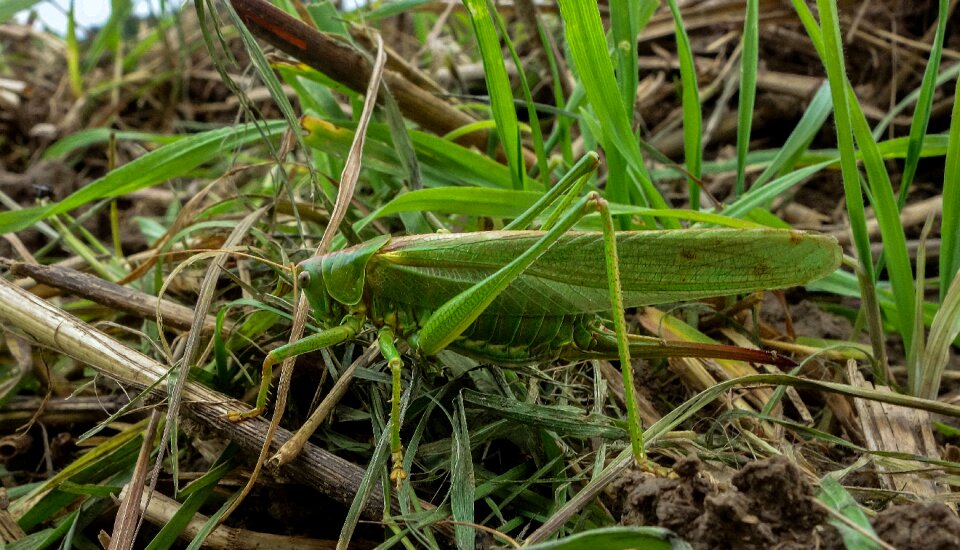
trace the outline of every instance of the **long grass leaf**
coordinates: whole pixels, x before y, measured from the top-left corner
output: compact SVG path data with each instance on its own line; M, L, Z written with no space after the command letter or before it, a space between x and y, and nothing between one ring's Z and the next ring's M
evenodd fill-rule
M490 100L493 117L497 124L497 134L503 146L515 190L523 188L525 170L520 141L520 134L512 90L504 62L498 34L494 25L487 0L466 0L465 4L475 33L483 62L485 79Z
M469 550L475 548L475 542L474 517L475 484L473 466L473 461L470 449L470 437L464 405L463 395L459 395L456 400L456 407L453 417L451 460L451 506L452 516L455 522L455 536L458 549Z
M851 86L847 85L848 105L855 136L863 157L863 164L867 174L875 216L879 225L889 276L897 305L897 314L894 321L904 341L905 348L909 350L913 339L913 316L915 305L915 292L913 275L903 227L900 220L898 207L886 166L870 131L868 123L858 103ZM908 364L908 378L917 374L913 366ZM918 378L912 378L914 384L910 387L916 392ZM872 257L868 255L863 263L872 263Z
M238 33L253 66L260 80L268 90L271 98L280 111L287 123L290 135L301 150L306 150L305 140L299 129L298 117L277 76L270 65L263 50L230 2L226 2L224 7ZM241 108L253 118L254 109L249 99L241 87L236 84L224 65L221 56L216 56L211 34L202 22L202 0L195 0L198 16L201 20L202 35L209 51L213 55L214 65L224 83L240 101ZM288 172L279 169L276 173L284 184L283 188L291 205L296 204L293 187L286 181ZM308 174L314 186L321 189L312 156L308 155L304 157ZM302 233L303 227L298 211L294 206L292 213ZM283 160L277 157L279 151L267 142L268 148L279 164ZM335 205L331 207L327 196L324 194L319 198L324 201L331 211L335 209ZM222 48L228 48L220 34Z
M824 31L821 36L817 27L806 29L816 44L821 43L822 59L827 72L832 98L841 168L850 226L858 256L869 276L873 279L873 267L871 258L869 237L866 228L866 219L854 144L852 124L850 115L846 90L846 75L843 58L838 18L835 4L826 0L817 0ZM794 0L795 6L799 3L804 11L808 11L804 3Z
M940 285L940 299L946 298L948 281L956 277L960 269L960 77L958 77L955 93L950 125L948 146L946 156L943 187L943 205L941 225L941 247L939 263Z
M544 139L537 109L531 89L523 67L522 60L507 32L507 24L495 9L490 9L494 20L515 65L521 91L523 95L529 122L529 128L531 132L540 180L545 189L550 186L550 174L546 152L544 145Z
M848 105L848 84L844 63L836 4L827 0L818 0L817 4L821 19L822 33L805 2L793 0L793 4L826 69L834 110L834 116L841 167L841 173L849 225L859 264L857 268L861 279L865 314L872 341L879 359L883 359L883 335L876 332L882 327L875 283L876 279L866 222L865 210L853 137L853 127L851 111L858 106Z
M612 55L616 72L616 81L626 113L630 116L636 102L638 79L637 36L638 32L635 20L639 14L635 13L635 3L628 0L612 0L610 4L610 28L613 44ZM606 151L607 163L607 180L603 191L607 200L624 204L630 203L629 192L629 174L627 161L617 148ZM630 220L622 217L615 219L620 229L630 229Z
M43 153L43 160L53 160L62 159L78 149L102 143L106 143L112 138L118 141L138 141L159 144L169 144L186 137L181 135L174 135L135 131L120 131L110 128L90 128L69 135L51 145Z
M637 44L639 29L639 2L628 0L611 0L609 4L610 14L610 30L614 44L613 55L616 71L618 88L620 92L622 101L628 112L632 109L636 101L638 81L638 67ZM647 2L648 6L656 2Z
M759 0L747 0L742 43L742 49L740 65L740 84L738 104L738 121L736 149L737 153L737 177L735 187L735 196L739 197L745 192L745 181L746 163L750 139L756 93L757 74L759 54ZM807 112L811 111L808 106Z
M349 547L349 543L360 519L362 510L373 491L376 481L384 475L390 448L390 437L389 430L384 430L380 435L372 455L368 469L365 471L357 492L352 502L342 526L337 546L338 549L345 549Z
M690 209L699 210L700 187L698 182L702 173L702 113L700 104L696 70L692 49L676 0L667 0L674 20L677 49L681 80L681 107L683 114L683 129L685 160L688 177L688 186Z
M642 194L651 207L666 208L667 204L647 176L642 156L631 126L631 120L619 96L611 60L609 55L605 36L596 3L588 0L560 0L559 4L570 51L588 100L599 120L605 149L617 148L626 160ZM680 228L679 223L667 222L668 228Z
M14 211L0 212L0 234L22 230L37 222L97 200L119 196L164 182L172 178L182 176L204 163L223 157L223 151L262 139L261 129L251 125L241 125L236 127L222 128L187 137L157 149L116 169L80 189L57 203ZM262 131L271 137L280 134L287 127L283 121L271 121L263 125Z
M78 509L71 512L66 516L57 522L57 527L44 529L35 533L31 533L25 537L13 541L4 545L4 550L38 550L52 547L54 543L61 540L71 528L76 520L80 515L81 510Z
M623 550L632 549L655 550L678 550L691 547L669 529L658 527L635 527L617 526L591 530L555 540L523 547L529 550L575 550L588 547L592 550Z
M722 211L724 215L734 217L744 217L752 210L767 204L787 190L802 183L836 161L830 160L802 168L787 174L762 186L754 186L736 202Z
M820 130L832 111L832 105L829 84L825 82L811 100L800 121L791 133L782 147L778 149L775 157L754 183L753 188L762 186L779 173L788 169L806 152L811 142Z
M913 90L886 112L874 128L873 133L876 139L880 139L884 134L889 126L896 118L899 115L911 105L916 104L923 89L922 87ZM955 80L960 73L960 63L955 63L947 66L935 79L934 86L937 88L945 84L950 81Z
M938 395L942 376L949 362L951 344L960 336L960 274L956 274L939 309L934 317L921 364L924 370L921 377L924 382L917 395L931 399L936 399Z
M426 185L473 185L483 187L513 188L508 167L482 154L437 136L417 131L409 131ZM300 122L307 135L303 138L310 147L340 158L345 158L353 137L352 122L329 121L306 115ZM365 168L395 175L402 178L406 175L389 140L390 132L384 125L371 123L368 132L368 140L364 152Z
M109 16L87 47L81 70L82 74L88 74L97 66L105 52L114 51L121 46L120 40L122 27L133 12L133 3L129 0L111 0L111 10Z
M191 483L191 490L185 501L162 527L159 533L146 545L145 550L164 550L173 546L199 510L217 487L217 483L236 466L230 458L236 454L236 447L228 447L213 466L203 475Z
M919 161L923 138L926 133L930 118L931 110L942 53L946 24L949 13L949 0L939 0L939 17L928 61L925 69L920 91L910 129L908 149L900 184L899 196L897 201L898 209L902 209L905 204L908 192L913 180Z
M570 437L585 439L595 437L617 439L626 437L627 433L622 424L616 426L609 417L598 414L587 414L575 407L553 407L528 403L510 398L468 390L464 390L463 394L465 401L473 406L490 411L496 411L499 416L513 421L522 426L539 427Z
M77 499L74 495L57 490L61 483L68 480L78 484L98 482L123 469L132 469L142 440L142 434L147 421L141 421L104 441L73 462L30 492L9 505L11 512L16 516L21 527L28 530L62 511L67 506Z
M469 187L438 187L409 192L395 198L372 214L371 218L378 218L402 212L428 211L469 216L485 216L501 218L514 218L522 214L538 200L542 193L507 189L492 189Z

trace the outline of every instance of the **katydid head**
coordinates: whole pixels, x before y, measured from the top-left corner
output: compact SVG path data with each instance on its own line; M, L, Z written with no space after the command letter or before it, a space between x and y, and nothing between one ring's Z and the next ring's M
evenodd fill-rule
M327 324L335 324L343 314L342 307L330 298L325 286L321 268L320 256L303 261L298 266L298 284L301 290L307 298L318 321Z
M339 317L357 307L363 296L366 266L372 256L378 252L391 238L388 234L350 248L311 258L300 263L299 267L301 271L298 280L317 316L325 319Z

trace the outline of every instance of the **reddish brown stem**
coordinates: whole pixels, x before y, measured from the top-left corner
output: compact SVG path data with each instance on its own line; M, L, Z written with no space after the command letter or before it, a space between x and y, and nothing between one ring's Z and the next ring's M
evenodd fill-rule
M367 58L354 49L322 33L263 0L231 0L232 5L244 23L253 34L280 50L352 89L363 94L371 77L371 65ZM475 121L469 116L393 71L386 70L383 79L393 94L404 116L433 132L442 135ZM484 132L472 132L457 139L460 144L484 149L488 140Z

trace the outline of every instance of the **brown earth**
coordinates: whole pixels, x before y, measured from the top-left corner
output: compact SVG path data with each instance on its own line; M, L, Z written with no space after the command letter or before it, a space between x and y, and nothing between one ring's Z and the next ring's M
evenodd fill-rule
M785 457L777 457L748 463L727 482L719 482L709 474L700 460L693 456L680 461L674 468L679 478L673 479L653 476L635 469L611 487L613 512L620 514L620 523L626 525L655 525L671 529L698 549L843 549L844 545L839 532L828 522L830 518L823 505L816 500L816 489L795 464ZM948 549L960 547L960 520L945 504L931 503L890 506L871 521L880 539L898 548Z

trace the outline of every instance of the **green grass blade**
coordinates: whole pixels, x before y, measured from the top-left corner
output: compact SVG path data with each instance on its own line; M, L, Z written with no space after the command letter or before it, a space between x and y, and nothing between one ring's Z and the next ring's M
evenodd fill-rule
M597 529L584 532L556 540L525 546L526 550L575 550L586 548L593 550L623 550L632 549L655 550L680 550L691 547L669 529L658 527L635 527L617 526Z
M230 446L221 455L213 466L203 475L190 484L190 494L169 520L165 523L157 534L144 549L147 550L164 550L173 546L200 508L207 500L217 487L217 483L235 468L236 464L232 461L232 456L236 454L236 447Z
M723 211L724 215L738 218L746 216L753 208L760 208L768 204L775 198L787 190L798 185L835 162L833 159L793 171L762 186L755 185L737 201Z
M184 136L135 131L120 131L110 128L91 128L71 134L56 142L45 150L42 159L47 160L53 160L62 159L78 149L102 143L108 142L112 136L119 141L139 141L158 144L169 144L183 138Z
M614 46L612 53L616 70L616 81L626 113L630 116L635 105L638 81L637 34L632 3L628 0L615 0L610 3L610 28ZM607 177L604 193L607 200L624 204L631 203L629 195L629 176L627 159L616 149L606 151ZM630 219L621 217L616 220L619 229L630 229Z
M423 5L432 3L435 0L397 0L389 2L381 3L360 4L373 7L363 15L364 20L368 23L376 22L388 18L412 11Z
M854 524L864 532L876 536L869 519L848 491L837 481L828 475L821 480L821 489L817 498L828 507ZM874 541L848 526L845 522L832 518L827 521L840 532L847 549L866 549L880 548Z
M818 0L818 6L825 31L821 37L818 28L806 28L815 44L821 44L822 58L827 72L834 109L834 116L841 159L841 169L850 224L854 242L860 262L870 277L874 279L869 238L866 228L866 219L854 144L852 124L846 91L846 75L843 58L838 18L835 4L827 0Z
M541 428L563 434L568 437L583 439L593 438L620 439L627 437L627 432L621 422L615 423L608 417L601 414L588 414L576 407L555 407L530 403L511 398L478 392L467 389L463 391L464 400L473 407L477 407L490 412L495 412L499 417L511 420L518 425Z
M948 146L945 164L943 188L943 204L941 226L941 248L939 262L940 286L940 296L943 300L947 293L947 285L960 271L960 78L956 86L950 126Z
M832 111L832 105L829 84L825 82L814 96L799 122L782 147L778 149L776 155L769 165L756 180L752 189L765 185L771 178L793 166L796 162L807 150L811 142L820 130Z
M667 204L647 176L642 156L631 126L631 120L619 96L612 63L608 52L606 40L596 3L588 0L559 0L568 45L586 95L600 123L604 145L607 150L616 148L625 158L635 180L649 205L658 208L666 208ZM679 222L666 222L668 228L679 228Z
M849 86L846 78L836 4L828 0L818 0L818 6L824 31L822 33L805 3L799 0L793 0L793 4L826 69L834 110L834 116L841 167L841 173L850 229L859 264L858 268L864 280L871 284L863 284L864 303L873 306L863 309L868 321L867 325L871 332L871 341L878 345L882 345L883 334L876 334L881 325L875 292L876 285L872 283L876 278L870 246L856 154L853 138L853 125L851 112L857 105L849 106L847 90ZM883 348L877 348L881 361ZM912 293L907 299L912 300Z
M299 118L261 47L232 5L228 1L224 7L240 38L260 79L269 91L271 98L285 119L291 135L301 150L306 150L305 140L299 129ZM213 57L215 67L226 85L240 101L240 105L244 112L252 112L253 108L249 99L240 87L233 81L220 56L216 55L211 35L205 25L201 24L202 35L209 51ZM319 183L312 156L306 155L304 159L311 182L315 188L324 189ZM284 169L276 172L282 182L290 204L295 206L296 202L293 187L286 181L287 173ZM335 211L332 201L324 193L319 193L319 198L325 202L330 213ZM297 221L298 227L303 227L297 208L293 208L293 214ZM267 146L272 156L277 156L277 150L267 140ZM194 0L199 16L202 0ZM230 47L222 43L224 49ZM359 109L355 115L359 117ZM277 158L278 163L283 159Z
M960 274L956 274L933 320L922 362L922 384L918 395L931 399L936 399L938 395L942 376L949 362L951 344L960 336Z
M121 29L134 10L131 0L110 0L111 8L110 15L107 20L95 35L92 41L87 47L83 65L81 70L83 74L88 74L97 66L105 52L114 51L121 47Z
M485 79L490 100L490 105L493 117L497 124L497 133L504 149L514 188L519 189L524 188L523 175L525 171L520 140L520 131L514 103L514 97L504 62L498 34L494 25L487 0L466 0L464 3L474 29L483 62Z
M811 291L824 292L861 299L860 289L855 274L838 270L823 278L804 285ZM880 307L891 317L895 314L895 308L892 293L888 290L881 288L877 290ZM940 303L924 302L922 306L924 326L930 327L934 318L940 307ZM953 345L960 347L960 336L954 339Z
M637 11L639 2L628 0L611 0L609 4L610 14L610 29L614 45L613 55L616 68L617 82L623 104L629 113L636 102L638 80L638 59L637 55L638 23L637 19L640 15ZM648 1L647 5L656 4Z
M272 99L280 110L292 130L298 127L298 117L272 68L259 44L244 24L229 2L224 5L233 24L238 32L257 74L268 90ZM214 54L215 50L210 32L202 32L208 48L215 61L215 66L227 84L240 100L245 109L248 101L240 88L235 85L224 67L220 57ZM303 142L299 132L292 131L294 138L298 140L298 145L303 146Z
M369 465L362 478L358 489L342 526L336 549L345 549L349 547L351 539L361 517L362 509L373 491L375 482L382 479L386 480L386 467L390 452L390 429L382 429L377 437L377 444L371 456ZM416 384L410 383L405 390L401 402L401 420ZM376 422L376 417L385 418L380 410L380 415L374 414L372 419ZM373 407L379 407L382 401L376 401Z
M37 4L41 0L6 0L0 4L0 23L4 23L10 19L16 14L21 11L26 10Z
M457 397L453 420L451 459L451 508L453 520L457 522L454 528L456 541L458 548L467 550L475 548L475 542L474 515L475 485L472 456L470 446L470 437L462 394Z
M801 0L791 0L792 4L818 55L823 61L825 54L823 41L820 30L820 26L809 7Z
M918 100L923 88L917 88L912 91L886 112L884 116L877 124L874 128L873 133L876 139L880 139L884 134L886 130L896 117L911 105L915 104ZM960 63L954 63L943 70L936 78L934 86L939 87L956 78L960 73Z
M946 21L949 14L949 0L939 0L939 18L928 61L923 77L919 96L910 128L908 149L901 180L898 201L898 209L902 209L904 205L918 165L924 136L928 127L936 84L937 74L939 70L945 33Z
M914 280L904 230L899 217L899 211L885 163L873 138L867 121L859 105L851 87L847 85L848 102L854 133L863 156L863 164L867 174L875 216L878 222L884 247L884 256L887 260L887 270L891 282L898 311L894 322L904 340L905 349L910 349L914 334L913 317L915 309L915 295ZM872 257L868 255L863 263L872 263ZM911 385L912 391L916 391L918 386ZM908 364L908 379L912 369Z
M738 105L737 154L737 177L735 185L735 196L739 197L745 192L745 175L756 93L757 73L759 53L759 0L747 0L740 67L740 84Z
M57 527L44 529L35 533L32 533L20 539L7 543L3 546L4 550L39 550L51 547L65 536L81 513L79 509L71 512L66 516L57 521Z
M416 131L409 131L426 185L472 185L491 188L512 188L509 168L487 156L434 135ZM345 158L353 138L355 124L337 121L329 121L306 115L300 123L307 134L304 139L310 147L339 158ZM389 131L384 125L371 123L368 128L364 154L365 169L381 171L402 178L408 175L400 165L396 152L389 140Z
M507 25L501 16L495 9L490 9L498 30L504 38L504 42L510 54L516 68L521 91L525 102L537 163L540 180L545 189L550 187L550 174L544 139L537 109L523 66L522 60L507 32Z
M195 168L209 161L222 158L223 151L262 139L264 134L270 137L278 135L286 129L284 121L271 121L259 128L252 124L223 128L189 136L155 150L116 169L80 189L57 203L14 211L0 212L0 234L22 230L37 222L100 199L115 197L158 184L175 177L185 175Z
M65 53L71 90L75 98L80 98L84 92L83 76L80 67L80 62L79 43L76 32L75 4L74 0L71 0L67 14L66 45L66 49Z
M141 421L102 442L30 492L9 505L11 512L19 517L18 522L23 529L28 530L62 512L65 507L76 500L75 496L59 490L60 484L68 480L78 484L86 484L101 481L123 469L132 469L141 444L145 421Z
M699 98L696 70L691 47L676 0L667 0L674 19L678 58L680 67L682 101L684 145L686 169L689 174L688 181L690 209L695 210L699 209L700 188L698 182L702 174L702 113Z
M375 212L371 217L378 218L402 212L428 211L469 216L485 216L497 218L515 218L522 214L537 201L541 193L508 189L493 189L470 187L438 187L409 192L395 198Z

